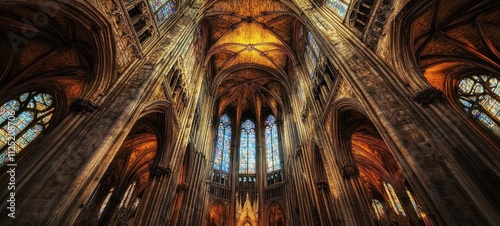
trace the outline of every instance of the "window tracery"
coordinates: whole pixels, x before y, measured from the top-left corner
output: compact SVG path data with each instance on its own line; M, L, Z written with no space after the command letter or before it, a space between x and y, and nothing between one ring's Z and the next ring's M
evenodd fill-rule
M113 188L115 187L111 188L106 197L102 203L99 209L98 214L98 218L100 218L106 207L113 193L115 188Z
M314 74L319 58L320 51L318 45L314 39L314 38L310 32L307 32L307 42L305 47L304 58L304 59L306 63L306 67L308 71L310 78L314 78Z
M120 208L124 207L127 208L131 198L132 198L136 184L136 182L135 182L129 186L126 191L126 192L123 197L119 205L119 209Z
M227 114L223 114L220 118L217 136L217 140L215 152L214 163L214 169L219 170L223 172L229 172L229 166L231 135L231 120Z
M242 174L256 174L256 144L255 125L249 118L243 122L241 127L240 142L240 152L239 173Z
M326 0L326 5L329 7L338 15L343 19L346 16L350 1L351 0Z
M267 174L281 169L280 158L280 150L279 146L278 133L276 121L273 115L269 115L265 122L265 128L266 150L266 164Z
M470 75L472 76L465 77L458 81L457 90L457 96L466 113L481 123L494 133L495 135L500 136L500 90L498 78L490 75Z
M150 7L152 12L153 12L155 22L156 22L157 26L159 26L165 22L167 18L169 18L175 11L176 13L176 2L172 0L149 0Z
M383 206L380 201L376 199L372 199L372 208L373 208L375 213L378 220L380 220L385 213L383 207Z
M384 181L384 187L390 202L389 202L394 211L398 214L402 214L403 216L407 216L406 215L405 211L404 211L399 199L396 194L391 184L385 183Z
M7 139L10 137L16 137L14 145L16 154L18 154L27 146L41 134L43 130L47 129L54 112L53 99L52 95L43 92L35 91L20 94L2 105L0 109L0 168L9 161L8 149L9 147L8 143L13 141Z

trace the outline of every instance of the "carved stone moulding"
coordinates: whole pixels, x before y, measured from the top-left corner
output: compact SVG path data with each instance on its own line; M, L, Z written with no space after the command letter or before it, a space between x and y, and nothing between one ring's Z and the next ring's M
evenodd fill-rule
M431 104L439 103L443 103L447 101L443 92L433 87L429 88L425 89L414 94L411 100L418 103L424 107L428 107Z
M81 99L75 99L70 105L70 112L73 114L79 114L87 116L89 115L98 109L99 109L99 106L90 101Z
M176 190L178 192L183 192L187 191L189 186L185 183L181 183L183 184L178 184Z
M344 165L340 167L341 174L344 179L355 178L359 176L359 171L356 165L352 164L344 164Z
M317 189L322 190L328 190L329 186L327 181L320 181L316 183L316 185Z
M171 171L172 172L170 168L169 168L158 166L151 168L151 172L152 176L156 177L167 176L171 175Z

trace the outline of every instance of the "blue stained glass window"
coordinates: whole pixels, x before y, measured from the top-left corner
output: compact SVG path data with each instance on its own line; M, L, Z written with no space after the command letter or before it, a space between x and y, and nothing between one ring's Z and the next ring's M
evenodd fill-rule
M458 83L457 88L458 100L463 106L465 111L492 131L495 135L500 136L500 89L498 79L497 77L485 75L473 75L461 79Z
M155 23L159 26L165 22L167 18L169 18L175 11L176 13L176 5L175 1L171 0L149 0L150 7L152 12L153 12Z
M265 122L265 128L266 150L266 163L267 173L271 172L276 171L281 169L280 156L280 150L279 146L278 133L276 121L273 115L269 115Z
M390 202L391 206L393 209L397 214L401 214L404 216L406 216L405 211L404 211L399 199L396 194L391 184L385 183L384 181L384 187Z
M315 41L311 33L309 31L307 34L307 44L305 48L305 55L306 67L309 73L311 79L312 77L313 79L315 68L316 68L320 52L319 47Z
M0 167L9 162L15 162L15 154L19 153L29 144L41 134L43 130L47 128L54 111L52 96L49 94L36 91L23 93L4 103L0 108ZM11 152L10 158L8 153L9 147L8 143L11 138L15 138L15 141L10 150L14 147L15 152Z
M326 0L326 5L332 9L337 15L339 15L342 19L345 18L350 1L351 0Z
M231 141L231 120L227 114L223 114L220 118L219 123L217 136L217 140L215 152L214 163L214 169L219 170L225 172L229 172L230 145Z
M239 173L242 174L256 174L256 145L255 124L251 120L247 119L247 120L243 122L241 127L240 144L240 152Z
M383 215L384 217L385 212L384 211L383 206L380 202L380 201L376 199L372 199L372 208L373 208L377 218L378 219L380 220Z

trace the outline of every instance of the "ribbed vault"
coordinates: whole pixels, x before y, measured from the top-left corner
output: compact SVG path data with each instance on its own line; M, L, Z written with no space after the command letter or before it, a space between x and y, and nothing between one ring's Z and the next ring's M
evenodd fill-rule
M296 49L292 40L295 33L292 25L300 22L294 17L294 13L286 6L278 1L269 0L257 1L243 0L245 1L224 0L222 1L215 1L209 4L206 11L203 24L208 27L209 35L209 47L206 54L205 66L212 69L210 75L212 93L217 96L219 103L219 113L228 108L234 109L240 113L249 111L254 112L258 109L268 108L275 112L284 105L283 94L288 91L290 85L289 68L297 63Z

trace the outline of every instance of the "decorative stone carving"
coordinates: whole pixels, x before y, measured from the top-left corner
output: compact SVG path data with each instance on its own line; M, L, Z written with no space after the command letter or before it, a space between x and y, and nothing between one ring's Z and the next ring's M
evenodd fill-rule
M171 170L172 169L159 166L157 166L151 169L151 174L155 177L160 177L165 175L168 176L171 174Z
M304 121L306 120L308 116L309 110L307 107L305 107L302 109L301 116L302 120Z
M127 39L128 45L132 50L133 53L136 58L142 58L141 50L137 47L138 44L132 35L133 34L131 26L128 24L123 12L120 7L119 3L114 0L112 1L113 7L111 10L111 15L113 15L116 19L116 24L121 26L122 33L121 37L125 39ZM143 5L142 8L144 8Z
M442 103L446 102L446 99L443 92L433 87L431 87L424 90L418 92L414 94L411 100L418 103L424 107L428 107L428 105L436 103Z
M324 181L320 181L316 183L316 186L318 190L328 190L329 187L328 182Z
M99 106L90 101L81 99L75 99L70 105L70 112L73 114L79 114L87 116L94 112L95 110L99 109Z
M373 50L375 50L377 44L381 36L385 35L383 31L389 14L393 9L392 4L392 0L383 0L381 4L377 10L374 16L374 19L367 31L366 41L368 46Z
M181 183L183 184L178 184L176 190L178 192L183 192L187 191L189 186L185 183Z
M340 170L343 178L347 179L350 178L354 178L359 176L359 172L358 167L352 164L344 164L344 165L340 167Z

